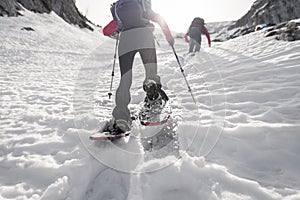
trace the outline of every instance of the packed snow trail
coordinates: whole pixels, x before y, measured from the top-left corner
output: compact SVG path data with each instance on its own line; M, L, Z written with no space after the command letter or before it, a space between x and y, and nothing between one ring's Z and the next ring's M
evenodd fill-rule
M262 184L268 186L274 184L280 187L285 187L288 185L293 185L299 188L298 175L296 179L294 176L300 172L295 166L299 164L300 158L294 154L299 150L296 140L299 130L300 123L299 108L300 103L299 94L299 61L299 42L288 43L284 42L279 42L271 38L262 38L263 32L257 32L243 37L243 40L232 40L219 47L214 48L210 53L215 54L215 62L220 62L226 70L222 70L223 79L226 90L227 104L225 133L226 132L231 134L225 134L219 145L235 153L218 156L218 149L209 157L216 162L224 164L238 175L241 175L240 171L247 171L247 175L242 176L253 180L257 180ZM248 157L241 162L236 162L235 158ZM230 160L230 164L225 164L224 160ZM264 177L265 174L273 174L270 176ZM260 37L259 41L254 37ZM226 145L229 141L231 145ZM235 162L234 166L229 166ZM290 165L286 163L294 163Z
M0 199L91 199L128 199L132 200L169 199L227 199L288 200L300 198L299 155L299 124L300 103L299 70L300 46L299 42L288 43L276 41L272 38L263 38L260 32L255 33L223 43L215 44L209 50L204 43L200 53L193 57L186 56L187 45L180 40L176 40L176 49L180 57L198 104L195 106L188 92L172 51L159 34L157 35L162 47L158 49L159 70L165 89L174 101L174 109L179 121L177 133L180 150L176 151L169 146L153 152L145 152L137 136L114 142L95 143L88 140L88 134L93 130L102 126L103 121L110 118L113 102L108 99L114 40L102 37L99 28L92 32L67 24L53 13L40 15L25 11L24 17L12 18L0 18L0 67L0 195ZM134 66L134 82L132 88L132 96L131 109L136 109L144 96L141 86L144 71L141 62L137 59ZM134 129L136 135L150 131L138 127ZM28 26L34 28L33 32L20 30ZM119 82L116 76L114 84L114 90Z

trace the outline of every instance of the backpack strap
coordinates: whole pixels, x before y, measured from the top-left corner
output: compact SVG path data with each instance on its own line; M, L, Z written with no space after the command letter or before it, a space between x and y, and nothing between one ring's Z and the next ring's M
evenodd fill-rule
M143 17L147 19L149 19L151 14L152 9L151 6L151 0L138 0L138 1L141 6L143 13Z
M118 16L117 11L117 5L119 1L117 1L115 7L114 8L114 12L118 23L121 23L120 17Z
M146 9L144 0L139 0L139 2L141 5L142 9L145 14L146 10Z
M120 31L122 28L122 23L117 13L117 6L119 2L120 1L118 1L114 2L112 5L111 3L111 7L110 10L114 21L117 23L118 27L118 31Z

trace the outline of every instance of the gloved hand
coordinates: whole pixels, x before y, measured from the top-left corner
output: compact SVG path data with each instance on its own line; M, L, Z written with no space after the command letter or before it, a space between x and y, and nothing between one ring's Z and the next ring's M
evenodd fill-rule
M111 36L117 33L118 29L118 25L117 22L116 22L113 20L103 28L103 34L106 36Z
M187 34L185 34L184 38L186 43L189 43L190 42Z

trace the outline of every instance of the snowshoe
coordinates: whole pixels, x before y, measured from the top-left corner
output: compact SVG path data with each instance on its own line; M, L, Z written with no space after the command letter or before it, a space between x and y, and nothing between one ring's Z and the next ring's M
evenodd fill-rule
M163 101L161 96L160 96L154 101L152 101L146 98L144 104L144 105L140 111L139 116L139 120L142 125L147 126L154 126L161 125L167 122L171 115L172 111L171 112L171 108L168 103L169 102Z
M113 119L106 123L106 124L103 129L90 136L90 139L93 140L104 140L109 139L107 140L112 140L124 137L129 135L130 133L130 128L128 124L125 120L120 119L115 121L114 119Z
M130 133L130 131L122 133L120 133L118 132L117 134L113 132L104 132L100 131L95 133L91 135L90 134L90 139L93 140L100 141L104 140L108 140L112 141L116 139L120 139L120 138L128 136Z
M169 99L167 95L162 88L161 84L157 84L154 80L148 80L143 86L146 93L147 98L152 101L156 100L159 96L160 95L164 101L168 101Z

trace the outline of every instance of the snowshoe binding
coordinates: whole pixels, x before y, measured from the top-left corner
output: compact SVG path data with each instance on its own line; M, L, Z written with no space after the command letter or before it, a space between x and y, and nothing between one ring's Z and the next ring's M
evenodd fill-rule
M115 121L114 119L113 119L106 123L102 131L99 131L92 135L90 137L91 140L112 140L110 141L117 139L127 136L130 134L130 128L128 124L125 120L120 119Z
M166 104L169 99L165 92L161 89L161 85L156 84L156 82L152 80L150 80L144 85L144 89L146 92L146 96L144 102L143 108L141 110L139 114L139 119L142 125L149 126L151 126L160 125L164 123L169 119L171 111L170 110L168 106L166 109Z

